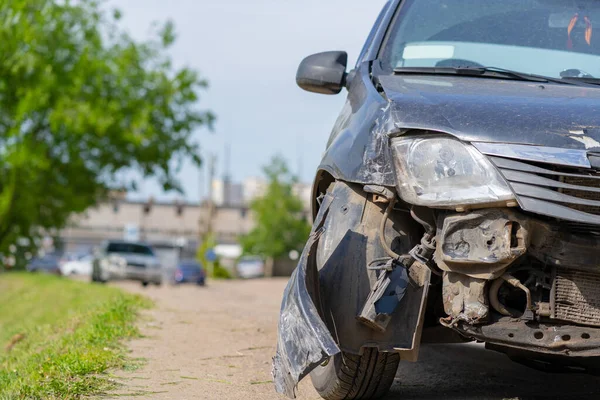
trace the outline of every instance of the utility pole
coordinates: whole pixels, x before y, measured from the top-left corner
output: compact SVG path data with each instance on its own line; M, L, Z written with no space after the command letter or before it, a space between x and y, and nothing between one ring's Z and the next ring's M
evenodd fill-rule
M198 203L201 208L202 204L202 201L204 197L205 192L204 181L204 175L203 177L204 171L204 167L203 169L204 161L198 168L198 174L199 172L198 181Z
M232 186L230 170L230 156L231 148L229 142L225 146L224 164L223 185L223 202L226 207L231 205L232 190Z
M199 204L200 210L200 215L198 223L199 225L199 247L202 247L205 242L210 238L213 230L214 207L212 181L213 181L215 174L215 169L216 157L212 152L206 156L208 166L207 170L208 188L208 196L203 203L202 196L204 193L204 189L200 189L202 195L201 195ZM210 262L204 267L208 267L209 276L213 276L214 266L212 262ZM204 184L204 179L201 172L200 182ZM204 257L207 255L201 255Z
M216 156L211 152L207 157L207 166L206 171L207 175L206 179L208 184L207 196L203 199L206 187L201 189L201 193L202 193L199 204L201 210L199 222L199 235L200 243L212 232L213 216L214 211L213 192L212 184L215 174L215 170ZM202 186L204 186L206 181L201 173L200 181Z
M216 155L212 152L208 157L208 195L204 205L206 213L206 220L201 221L201 224L205 224L204 228L201 226L200 232L204 232L205 236L211 235L213 228L213 221L215 205L214 206L213 191L213 181L215 177L216 171Z
M205 241L213 235L213 222L215 210L213 195L213 182L216 172L216 155L212 152L209 157L208 174L209 174L208 179L209 183L207 205L207 213ZM210 261L208 267L209 276L214 277L214 263Z

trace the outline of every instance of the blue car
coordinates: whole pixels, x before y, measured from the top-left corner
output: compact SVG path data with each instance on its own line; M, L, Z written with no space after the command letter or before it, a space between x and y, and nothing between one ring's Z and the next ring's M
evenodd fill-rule
M61 275L60 267L62 260L58 255L53 254L49 254L42 257L34 258L28 263L26 267L27 271L32 272L37 272L50 274L57 275Z
M201 286L205 286L205 279L206 277L205 272L201 264L194 260L184 260L179 263L175 271L174 276L174 280L175 284L190 283L194 283Z

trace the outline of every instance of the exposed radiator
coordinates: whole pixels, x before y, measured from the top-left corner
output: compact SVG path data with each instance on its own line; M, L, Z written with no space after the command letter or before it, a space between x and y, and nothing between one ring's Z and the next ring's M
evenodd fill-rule
M583 325L600 327L600 273L590 272L563 268L559 268L553 285L552 294L552 318L564 321Z
M564 177L562 181L570 185L585 187L600 188L600 180L581 177ZM596 201L600 200L600 193L596 192L588 192L579 190L567 189L559 189L559 191L565 194L582 199ZM600 215L600 206L580 205L571 205L571 208L592 214Z

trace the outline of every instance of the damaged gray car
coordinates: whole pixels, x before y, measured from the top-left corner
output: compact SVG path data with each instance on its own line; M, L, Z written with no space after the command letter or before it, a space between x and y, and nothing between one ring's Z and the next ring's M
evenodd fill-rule
M298 381L308 376L324 399L363 399L380 397L390 390L399 362L416 362L421 343L484 342L489 349L504 353L517 362L548 371L596 371L595 362L600 353L600 88L600 38L593 35L593 24L600 25L600 0L391 0L385 5L353 69L348 73L346 52L320 53L303 60L296 79L302 89L323 94L336 94L347 88L348 99L331 135L314 183L313 198L314 227L304 252L284 294L273 373L277 391L293 398Z

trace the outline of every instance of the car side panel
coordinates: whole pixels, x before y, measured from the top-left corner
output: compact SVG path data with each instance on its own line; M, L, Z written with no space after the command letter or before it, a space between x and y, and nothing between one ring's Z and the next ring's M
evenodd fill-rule
M388 138L386 134L389 130L389 113L390 103L376 91L371 80L370 73L370 63L365 62L355 71L355 75L351 82L347 101L335 125L329 140L326 151L318 169L326 171L336 179L354 183L369 184L385 186L394 186L395 182Z

